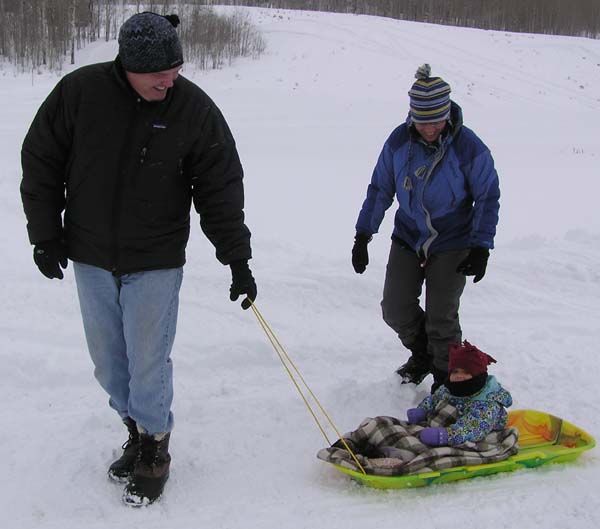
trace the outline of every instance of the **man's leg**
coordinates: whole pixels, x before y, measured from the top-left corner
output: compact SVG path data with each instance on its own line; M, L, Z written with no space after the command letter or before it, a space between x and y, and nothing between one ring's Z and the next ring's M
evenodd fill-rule
M129 415L136 421L139 432L139 453L123 494L123 501L130 506L140 506L150 504L160 498L169 476L171 459L169 448L170 432L173 426L173 417L170 410L173 397L172 363L170 357L175 335L179 301L179 294L183 273L181 268L127 274L122 277L120 299L123 310L124 333L127 346L130 377L130 390L128 406Z
M73 263L82 318L89 352L95 367L94 374L103 389L108 393L110 406L118 412L122 419L126 419L128 415L129 385L129 371L127 355L127 349L123 332L122 312L119 300L120 281L109 272L97 267L75 262Z
M394 241L391 246L390 254L386 270L383 298L381 303L383 319L398 335L404 346L411 351L412 355L407 363L399 368L398 372L406 381L419 383L429 371L430 358L427 354L427 337L425 333L425 314L419 303L424 277L424 272L415 253L402 247Z
M460 342L462 337L459 319L459 312L460 298L465 287L466 279L464 275L456 272L457 265L468 255L468 250L458 250L439 253L431 256L428 261L425 271L426 280L426 329L429 342L429 352L433 358L434 387L437 387L443 383L447 374L448 358L448 345L453 342Z
M175 337L179 300L179 292L184 271L180 268L150 271L127 274L121 277L120 304L123 310L123 326L129 364L129 397L127 405L128 414L143 432L152 435L170 432L173 425L173 417L170 409L173 397L172 363L170 356Z

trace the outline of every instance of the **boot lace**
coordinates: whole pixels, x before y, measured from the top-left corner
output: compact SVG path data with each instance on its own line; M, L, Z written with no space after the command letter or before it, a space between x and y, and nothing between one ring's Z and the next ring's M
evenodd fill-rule
M139 435L136 431L135 433L130 431L128 439L122 444L122 449L125 450L130 447L136 445L139 441Z
M129 435L127 440L123 443L122 447L123 451L130 447L134 446L138 444L140 440L140 435L137 429L137 425L132 421L131 423L126 422L127 429Z

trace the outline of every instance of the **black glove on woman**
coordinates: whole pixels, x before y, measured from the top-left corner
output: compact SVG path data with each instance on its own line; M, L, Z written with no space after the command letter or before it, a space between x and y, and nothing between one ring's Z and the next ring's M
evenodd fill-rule
M461 273L467 276L475 276L473 282L476 283L484 277L486 271L487 263L489 256L489 250L486 248L476 247L471 249L469 254L459 265L456 270L457 273Z
M352 264L355 272L361 274L365 271L369 261L367 246L372 237L364 233L356 232L355 241L352 250Z

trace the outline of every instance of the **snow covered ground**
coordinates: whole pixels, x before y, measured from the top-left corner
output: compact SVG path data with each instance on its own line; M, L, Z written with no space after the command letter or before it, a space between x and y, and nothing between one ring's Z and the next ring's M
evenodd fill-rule
M452 85L454 98L463 108L466 122L490 145L502 183L501 219L486 278L478 285L468 284L461 307L464 336L498 359L493 371L514 396L515 408L537 408L565 417L600 439L600 402L598 398L600 286L600 217L598 210L600 151L600 41L443 27L361 16L250 9L269 44L261 60L240 60L222 71L198 72L187 66L184 73L205 89L221 107L235 135L246 171L247 221L253 232L253 268L259 287L257 305L342 431L353 429L366 415L401 415L425 396L430 383L402 387L392 371L407 357L395 336L381 320L379 307L393 211L370 246L371 264L363 276L354 275L350 262L354 225L378 152L391 130L405 118L414 70L425 61ZM416 490L381 492L361 488L314 457L324 442L253 316L228 300L229 271L214 260L214 253L195 223L186 266L178 333L174 350L176 427L172 439L173 471L162 502L148 509L132 510L121 505L121 488L107 480L104 472L124 439L124 431L93 378L82 331L71 268L62 282L43 279L33 264L19 197L20 145L36 109L59 78L54 75L16 75L6 65L0 71L0 204L2 215L0 274L5 300L0 306L1 350L2 478L0 482L0 524L7 528L252 528L271 529L373 527L597 528L600 524L600 464L598 449L584 454L577 462ZM91 45L79 55L80 64L112 59L117 43Z

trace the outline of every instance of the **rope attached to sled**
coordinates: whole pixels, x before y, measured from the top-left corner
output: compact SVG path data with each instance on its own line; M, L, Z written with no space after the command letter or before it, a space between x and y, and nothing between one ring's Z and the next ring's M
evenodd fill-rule
M356 456L339 431L333 421L316 396L310 388L294 363L289 356L271 328L253 302L249 300L253 311L261 327L265 333L276 352L283 366L316 423L323 436L328 444L332 444L312 407L294 375L293 370L326 419L334 430L347 451L348 451L363 474L367 474L358 460Z

